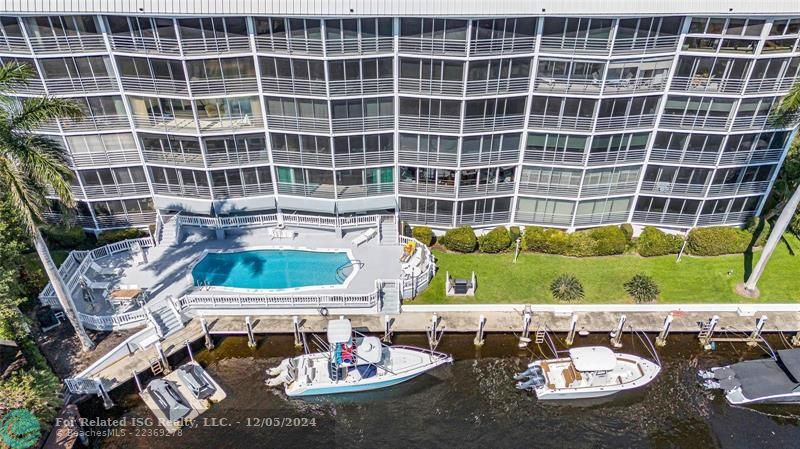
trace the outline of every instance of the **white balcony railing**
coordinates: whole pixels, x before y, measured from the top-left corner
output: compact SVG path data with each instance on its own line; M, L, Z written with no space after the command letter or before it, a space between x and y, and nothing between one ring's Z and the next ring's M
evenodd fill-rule
M154 194L160 194L162 195L206 199L210 199L211 192L209 187L201 185L181 184L152 183Z
M492 164L513 164L518 162L519 158L519 152L516 150L508 150L504 151L486 151L479 153L475 153L461 152L460 161L462 166L474 166Z
M657 114L645 114L643 115L631 115L611 117L598 117L596 120L596 130L611 130L628 129L651 128L655 125Z
M633 214L633 221L638 223L647 224L673 226L683 227L684 228L693 226L695 219L695 214L685 214L661 212L653 212L635 211Z
M668 182L662 182L642 181L641 191L644 193L650 193L660 195L668 195L691 196L701 197L703 196L707 186L704 184L695 184Z
M783 154L783 149L770 149L768 150L738 151L739 152L723 152L720 158L719 165L744 165L764 163L774 162L778 162Z
M777 78L765 78L755 79L751 78L748 82L744 92L747 94L774 93L788 91L795 83L800 82L800 76L795 77Z
M130 129L130 123L127 115L112 115L94 116L88 115L77 119L69 119L65 118L59 119L62 126L65 132L79 132L92 131L115 130Z
M326 118L314 118L291 116L287 116L267 115L267 124L270 129L277 129L303 132L304 131L330 132L330 121Z
M302 184L278 182L278 194L319 198L334 199L336 191L333 184Z
M394 115L388 116L360 117L331 119L332 129L334 133L363 132L394 129Z
M216 186L212 187L212 193L215 199L219 199L245 197L272 195L274 192L271 182L258 184L229 185L231 186Z
M364 79L356 80L330 81L328 85L330 96L353 96L383 94L392 93L394 89L394 80L390 78L380 78L376 79Z
M419 182L411 180L407 181L401 180L398 185L398 189L401 194L409 194L417 196L427 196L447 198L455 198L455 186L454 181L443 181L442 183L428 182Z
M564 78L555 78L544 76L538 76L535 80L534 89L538 92L580 93L581 94L599 94L603 85L602 80L598 79Z
M638 182L621 182L597 184L585 184L581 187L580 196L582 198L617 195L631 194L636 192Z
M394 37L381 37L367 38L363 37L360 39L327 39L325 45L325 51L328 56L337 55L356 55L382 53L392 53L394 49Z
M604 54L608 54L610 49L610 43L608 39L590 38L575 38L559 36L542 36L540 44L540 52L563 53Z
M688 151L659 149L655 148L651 150L650 156L650 160L654 162L666 162L682 164L709 165L715 165L719 154L718 152L710 152Z
M188 81L193 96L223 95L237 93L247 93L258 94L258 83L254 76L249 78L230 78L208 79L196 79Z
M346 154L342 153L334 153L334 160L336 167L344 167L370 165L393 164L394 162L394 153L390 151L368 151L370 152L354 153L350 153Z
M24 37L4 36L0 36L0 52L5 53L11 53L30 54L30 49Z
M128 165L132 164L137 165L141 165L141 159L136 148L133 149L113 150L112 151L92 153L72 153L70 156L73 166L77 168L86 168L95 166Z
M751 182L746 182L726 184L710 184L708 192L708 196L730 196L737 195L758 194L765 193L769 185L770 181L755 181Z
M209 167L217 167L234 166L258 164L264 164L269 162L269 153L265 149L261 150L234 152L225 153L217 152L206 153L206 160Z
M495 224L508 223L510 220L511 213L508 211L503 211L499 212L492 212L469 214L463 214L457 215L456 222L458 226L463 225L483 226Z
M497 95L512 93L525 92L528 90L530 81L526 76L525 78L508 78L498 79L476 80L468 80L466 86L466 96L472 96Z
M529 122L528 126L531 128L544 129L552 129L579 130L588 132L592 131L594 121L594 117L582 117L570 116L544 115L532 114L529 118Z
M587 159L587 165L592 166L626 164L640 162L644 161L646 154L646 150L631 150L627 151L614 151L592 152L591 151Z
M374 184L350 185L337 185L337 198L341 199L356 198L369 197L381 195L390 195L394 194L394 183L378 183Z
M470 198L488 196L493 196L511 193L514 191L514 182L510 180L505 182L491 183L468 185L462 184L458 186L458 198Z
M517 115L491 115L479 117L465 117L463 123L464 132L487 132L518 129L523 129L525 118L523 114Z
M458 133L461 128L461 122L460 117L456 116L431 117L429 116L411 116L401 115L399 118L399 126L401 130L419 131L428 132L437 132Z
M407 151L399 150L398 155L399 163L412 164L418 164L428 166L454 166L458 164L459 158L457 153L433 152L427 152Z
M409 223L416 224L422 224L446 227L452 227L454 221L452 211L445 214L422 213L402 211L402 209L399 214L400 219Z
M536 37L530 36L518 37L495 39L474 39L469 42L469 54L475 56L480 55L499 55L529 53L533 53L535 49Z
M539 150L525 149L523 156L523 161L526 163L540 163L556 165L577 166L583 165L585 157L583 152L556 152Z
M99 34L83 34L85 35L62 36L34 36L30 38L30 42L35 54L51 54L58 53L69 54L93 52L106 52L106 47L103 35Z
M181 39L181 46L185 55L199 55L229 53L249 53L251 50L249 36L224 36L226 37L204 39L204 38Z
M616 38L614 42L612 53L615 55L647 53L656 53L667 52L671 53L675 51L679 40L679 36L656 36L658 37L636 38Z
M323 45L321 40L317 39L292 38L265 36L256 36L255 38L257 51L260 52L286 54L315 55L323 56Z
M139 37L128 36L110 35L110 41L112 49L117 52L153 54L174 55L180 54L180 48L177 39L167 38Z
M92 78L73 78L51 79L46 79L45 84L50 94L68 94L73 95L77 92L118 92L119 88L117 82L113 77L103 76Z
M667 83L667 78L666 74L662 74L651 77L629 78L611 79L607 79L603 87L603 94L609 94L633 93L654 92L660 92L664 91Z
M574 223L575 226L603 225L613 223L623 223L627 221L628 217L628 211L621 211L619 212L610 212L591 214L578 214L575 216Z
M536 182L520 182L519 187L519 193L525 195L542 196L571 197L577 197L580 187L579 185L565 184L556 184Z
M148 185L145 181L140 183L117 184L101 185L84 185L83 189L86 194L87 198L108 198L145 195L150 195L150 190Z
M431 55L447 55L462 56L466 55L466 41L436 39L405 37L399 37L399 53Z
M311 80L288 78L272 78L262 77L262 86L265 93L273 93L299 95L322 96L327 96L327 89L324 80Z
M561 214L541 212L533 212L517 210L514 222L522 223L550 225L570 226L572 221L572 214Z
M681 77L677 76L672 78L670 90L677 91L699 92L708 93L732 93L737 94L742 92L746 82L742 79L713 78L707 77Z
M659 125L661 127L684 129L703 129L726 130L729 126L730 122L730 118L726 116L685 115L663 114Z
M166 151L154 151L144 150L143 154L146 161L160 164L164 164L187 167L204 167L203 155L199 153L189 153Z
M188 95L188 90L186 80L171 79L126 77L121 77L123 89L130 92L138 92L152 94L183 95Z
M398 87L400 92L405 93L440 96L462 96L464 92L464 81L458 81L410 78L400 78L398 81Z

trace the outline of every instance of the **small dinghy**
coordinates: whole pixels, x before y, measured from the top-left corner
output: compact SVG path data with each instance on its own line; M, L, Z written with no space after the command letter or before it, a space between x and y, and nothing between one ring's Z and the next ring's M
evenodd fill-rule
M345 319L329 321L327 333L326 351L306 354L284 360L278 367L268 370L266 385L274 387L283 385L287 396L304 396L365 391L389 387L406 381L446 363L452 363L452 356L443 353L409 346L389 346L382 344L378 338L364 335L352 330L350 321Z
M608 396L616 393L641 387L649 383L659 374L661 367L656 363L635 355L615 353L609 348L596 346L569 349L567 357L536 361L530 364L525 371L516 375L514 379L518 381L517 388L534 392L539 400L564 399L584 399Z

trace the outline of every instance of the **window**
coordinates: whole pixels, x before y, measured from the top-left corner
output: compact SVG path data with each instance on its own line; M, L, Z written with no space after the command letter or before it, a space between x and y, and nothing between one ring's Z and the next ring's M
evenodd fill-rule
M629 97L606 99L601 100L598 115L599 118L617 117L628 117L655 114L660 100L660 96L648 96L646 97Z
M681 167L649 165L645 171L644 177L644 181L654 183L680 184L705 185L711 172L711 169Z
M530 74L531 59L527 58L514 58L512 59L503 59L487 60L471 61L469 65L468 76L468 81L478 81L497 80L521 78L528 78Z
M85 16L46 16L28 17L24 19L32 41L41 41L42 39L57 38L74 38L79 39L87 37L99 36L98 27L95 16ZM63 44L58 41L51 42L59 47Z
M410 98L400 97L400 114L408 116L416 116L428 118L445 117L460 117L461 102L454 100L444 100L421 98Z
M420 223L441 224L447 226L452 226L454 207L454 202L450 201L419 198L414 198L400 197L400 215L405 219Z
M800 18L795 19L785 19L775 20L772 24L769 34L771 36L791 35L800 33Z
M714 117L725 118L729 117L736 100L723 98L707 97L669 96L665 108L664 115L679 115L705 117Z
M609 199L603 199L584 201L579 201L576 211L576 216L589 217L600 219L605 219L617 221L626 221L632 200L631 198L611 198Z
M310 99L300 99L276 97L266 97L267 113L270 115L298 117L320 119L328 119L328 108L327 101Z
M718 153L725 137L720 135L706 134L694 134L674 132L657 132L653 145L653 149L675 150L678 154L684 151L695 152Z
M72 154L97 153L106 153L118 151L137 151L135 140L131 133L115 133L111 134L89 135L67 136L66 139Z
M269 166L257 167L239 168L210 171L211 183L215 190L215 195L222 196L246 196L249 194L268 193L272 193L272 178Z
M379 98L366 98L343 100L336 100L331 102L332 114L332 119L345 119L369 117L392 116L394 111L393 102L393 97L381 97Z
M24 38L19 21L16 17L0 16L0 37L5 39L10 38L20 38Z
M465 201L459 204L461 211L457 214L460 222L480 224L484 222L503 221L508 221L506 214L510 211L511 203L511 198L505 197L501 198L489 198ZM493 216L493 214L501 214L498 216Z
M298 153L317 154L325 154L329 155L331 153L330 138L326 136L303 135L293 134L270 133L271 144L273 151L285 151Z
M742 99L736 114L736 120L751 120L757 118L765 118L771 115L773 108L777 106L780 100L780 97L762 97L758 98L748 98Z
M69 57L67 58L62 58L44 59L40 60L43 75L45 79L67 79L86 78L91 79L107 77L113 72L109 57Z
M178 118L190 120L193 128L194 124L194 116L190 101L186 100L165 98L137 97L129 97L133 114L137 116L143 116L169 120Z
M170 135L146 134L141 133L140 140L146 159L165 160L173 160L175 156L183 156L184 161L189 157L202 165L202 159L200 145L197 138Z
M246 21L246 17L206 17L202 18L183 18L177 19L177 22L180 35L183 41L194 39L203 40L208 42L219 41L224 41L231 38L246 38L248 35Z
M142 167L124 167L120 168L103 169L89 170L83 170L79 172L79 176L83 185L88 186L108 186L123 185L137 183L146 183L144 172Z
M353 59L328 61L329 76L331 81L355 81L363 79L392 78L393 76L392 58L370 58L366 59Z
M559 200L539 198L530 198L520 197L517 206L517 215L516 220L522 222L528 222L545 224L566 225L570 226L575 205L574 201Z
M84 111L85 114L90 117L111 116L117 116L126 115L126 113L121 96L95 96L93 97L83 97L74 99Z
M153 79L174 80L185 81L185 76L182 62L174 60L138 57L116 56L117 66L122 77L126 77L144 79Z
M760 59L756 61L750 80L768 79L773 80L793 79L800 76L800 57L792 58L778 58Z
M244 134L246 135L208 137L203 139L203 143L210 160L223 156L226 160L229 157L235 157L240 154L245 153L261 153L261 158L266 159L266 140L262 134Z
M246 79L255 79L255 66L252 58L248 57L239 57L237 58L209 59L191 60L187 61L187 66L190 81L225 80Z
M174 24L172 19L164 18L141 17L131 16L106 16L112 38L121 37L127 37L143 39L148 39L152 42L157 42L161 45L167 44L166 40L176 40L176 33ZM177 46L173 47L177 50Z
M536 160L541 160L545 161L550 160L581 161L589 139L587 136L559 134L551 134L529 133L526 146L526 159L531 156L538 153L542 154L541 159L533 158ZM548 156L544 157L545 152Z
M415 38L439 40L443 40L466 41L467 20L455 19L423 18L401 18L401 23L400 34L401 38Z
M620 20L615 40L615 48L626 47L632 42L638 40L653 40L660 37L674 37L680 35L683 18L678 16L670 17L634 18Z
M363 41L368 39L381 38L391 38L393 35L393 18L362 18L360 19L329 19L325 21L326 29L326 39L328 44L338 45L338 41L359 40Z
M577 82L586 81L595 83L599 86L602 80L605 64L599 62L568 60L544 59L540 59L538 65L537 78L542 79L573 80Z
M399 142L401 159L404 159L403 153L413 153L412 159L418 158L424 160L440 158L454 162L458 149L458 137L451 136L420 134L411 134L401 133L399 136Z
M743 80L747 75L750 64L749 60L742 59L688 56L682 56L679 60L675 76L687 78L688 88L699 87L705 88L715 86L711 83L721 80Z
M512 153L517 154L519 150L520 134L516 133L511 133L507 134L494 134L475 136L468 136L463 138L462 149L462 153L463 157L468 158L472 157L479 159L490 156L496 153Z
M524 114L526 97L512 97L510 98L503 98L476 100L470 100L466 102L465 109L465 119L476 118L491 119L500 116L507 116L520 115Z
M729 18L730 19L722 18L693 17L690 24L689 33L696 34L710 34L759 37L765 24L765 20L759 19Z
M450 61L431 59L422 59L400 58L400 78L417 79L439 81L446 81L459 82L463 80L463 71L464 63L457 61Z
M742 152L748 152L756 150L783 150L787 144L790 134L788 131L778 131L776 132L768 132L733 135L729 136L724 151L725 153Z
M281 58L271 57L260 57L259 65L262 77L267 78L272 78L325 81L325 75L324 62L319 60Z
M394 138L393 134L371 134L369 135L362 135L340 136L334 137L333 141L334 145L334 152L337 154L357 154L383 152L386 153L393 153L393 142Z
M569 118L580 117L592 119L594 111L597 100L592 99L578 98L550 97L546 96L532 96L531 115L544 116L571 117Z
M649 133L624 133L626 134L602 135L598 135L593 138L590 150L590 155L602 155L608 153L622 153L633 152L644 153L649 137Z
M635 212L640 212L662 214L666 213L671 214L695 215L699 208L700 200L695 200L675 198L668 198L644 196L640 196L637 201L635 208ZM687 224L692 225L691 221Z
M524 184L538 184L546 186L576 187L580 186L581 180L581 170L574 170L557 168L543 167L530 167L524 166L521 173L520 182Z
M201 127L204 127L203 119L220 120L239 120L239 125L248 126L260 121L261 115L260 103L258 97L227 97L225 98L218 98L197 100L198 118L201 123Z
M548 48L600 49L605 51L613 26L613 20L609 19L589 18L570 18L546 17L542 32L542 47Z

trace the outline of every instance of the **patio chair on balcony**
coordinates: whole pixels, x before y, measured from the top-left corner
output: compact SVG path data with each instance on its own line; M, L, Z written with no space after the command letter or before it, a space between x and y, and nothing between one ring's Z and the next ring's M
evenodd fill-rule
M369 228L361 234L352 240L352 243L357 246L365 243L373 238L377 235L377 230L374 228Z
M100 265L93 261L90 265L91 270L101 276L105 277L116 276L122 273L122 268L104 267L100 266Z
M82 280L89 289L94 290L99 290L108 291L111 289L113 282L109 281L94 281L82 275Z

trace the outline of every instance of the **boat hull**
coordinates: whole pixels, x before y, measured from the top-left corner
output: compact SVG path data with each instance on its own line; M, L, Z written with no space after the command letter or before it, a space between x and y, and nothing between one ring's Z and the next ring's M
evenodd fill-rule
M320 387L315 387L311 386L304 389L286 390L286 394L292 397L315 396L319 395L336 394L362 392L376 390L391 387L410 380L425 373L422 372L372 383L338 384Z

